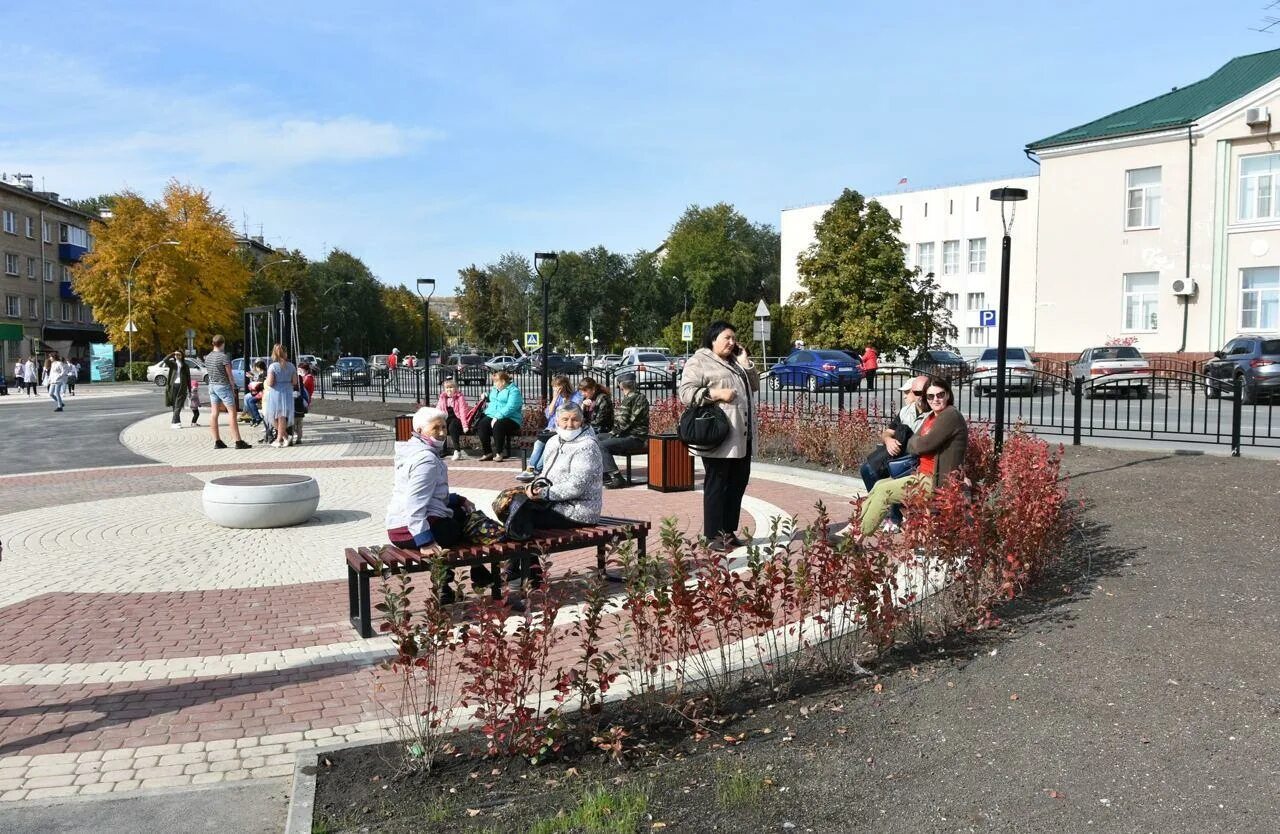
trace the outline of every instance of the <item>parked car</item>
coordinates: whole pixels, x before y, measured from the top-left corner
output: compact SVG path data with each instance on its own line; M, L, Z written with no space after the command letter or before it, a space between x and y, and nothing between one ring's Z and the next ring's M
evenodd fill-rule
M369 363L362 357L341 357L334 365L330 372L331 383L335 388L341 386L369 385L371 381L371 374Z
M773 391L791 387L802 387L812 393L823 389L844 387L847 391L858 387L864 377L860 362L842 350L805 349L793 349L788 356L772 366L766 374L769 386Z
M1006 374L1006 389L1017 389L1023 393L1032 393L1036 386L1036 373L1035 362L1028 349L1019 347L1008 347L1005 352ZM998 348L986 348L975 364L974 373L971 379L974 395L979 396L986 392L993 392L997 384L996 372L999 355Z
M611 371L617 367L622 361L622 356L618 354L605 354L597 359L595 364L596 368Z
M940 377L954 382L963 380L969 373L969 364L956 352L946 349L935 348L921 351L911 363L913 368L922 373Z
M581 363L564 354L552 353L547 356L548 369L551 374L582 374L584 369ZM533 357L532 367L537 371L542 371L542 353L535 353Z
M1206 397L1216 398L1225 393L1230 394L1235 378L1242 381L1242 403L1253 404L1263 397L1273 397L1280 393L1280 336L1272 335L1238 336L1231 340L1204 365L1204 374L1211 379L1206 382Z
M1117 395L1134 393L1140 398L1147 395L1151 377L1150 365L1137 348L1130 346L1105 346L1084 349L1080 356L1070 367L1070 375L1073 380L1083 383L1082 391L1086 397L1109 393Z
M593 371L595 364L595 359L594 354L586 353L580 354L572 354L569 358L581 365L585 372Z
M300 365L307 362L313 369L318 368L319 361L317 356L310 354L299 354L297 364Z
M152 380L157 386L162 387L168 383L168 370L162 360L147 368L147 377ZM185 361L191 373L193 379L198 378L202 384L207 384L208 372L204 365L198 360L186 357Z
M664 353L630 353L612 370L612 378L616 380L620 376L629 374L635 376L637 388L670 388L677 376L676 363Z
M509 355L499 355L491 358L483 363L491 371L505 371L510 373L528 367L530 363L527 356L517 357Z
M448 357L446 362L435 367L433 372L435 381L439 383L450 377L456 380L459 385L485 385L492 370L486 365L484 357L476 353L467 354L455 354Z
M389 372L388 359L388 354L378 354L370 357L368 362L371 378L386 378Z
M665 355L669 355L670 351L666 347L648 346L629 346L624 349L620 359L624 360L632 354L647 353L656 353Z

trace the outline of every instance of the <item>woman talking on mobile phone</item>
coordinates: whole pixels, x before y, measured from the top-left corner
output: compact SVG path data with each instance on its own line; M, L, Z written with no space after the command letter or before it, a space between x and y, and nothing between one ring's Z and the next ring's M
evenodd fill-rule
M680 401L687 407L715 403L725 412L731 429L719 446L708 451L693 452L701 456L705 472L704 485L704 534L714 551L727 552L746 543L736 535L743 497L749 480L755 417L753 395L759 390L759 374L743 347L738 343L735 330L730 322L719 320L710 324L705 332L701 347L688 360L681 375L678 391Z

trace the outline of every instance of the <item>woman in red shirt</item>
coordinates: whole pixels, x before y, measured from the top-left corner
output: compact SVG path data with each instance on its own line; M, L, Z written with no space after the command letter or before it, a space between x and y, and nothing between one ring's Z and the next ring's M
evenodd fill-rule
M874 380L876 371L878 367L878 355L874 347L868 343L861 358L861 364L868 391L874 391Z
M315 380L310 363L304 362L299 365L301 387L298 391L295 403L294 428L295 444L301 444L303 420L311 402L315 387Z

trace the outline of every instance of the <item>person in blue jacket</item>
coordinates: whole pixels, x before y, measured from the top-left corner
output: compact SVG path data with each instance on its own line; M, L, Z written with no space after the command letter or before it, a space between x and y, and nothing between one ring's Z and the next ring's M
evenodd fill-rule
M523 398L518 386L511 384L511 376L503 370L492 374L493 386L485 399L483 413L476 425L476 433L480 439L483 453L481 461L504 461L510 454L510 439L520 433L523 421Z

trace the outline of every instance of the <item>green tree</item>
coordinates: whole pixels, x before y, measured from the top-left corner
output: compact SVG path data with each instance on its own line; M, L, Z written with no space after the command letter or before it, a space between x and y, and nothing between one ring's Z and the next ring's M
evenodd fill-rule
M778 235L767 225L754 225L727 203L720 203L710 207L690 206L672 228L667 239L661 266L662 274L680 279L681 285L671 298L672 304L687 291L690 305L714 309L730 309L739 301L776 297L779 278L780 248Z
M508 309L502 296L500 285L495 282L488 271L473 265L459 271L458 307L465 323L467 338L479 347L495 348L505 344L513 330L507 319Z
M308 268L308 281L317 301L320 340L326 355L368 355L388 352L394 345L388 343L381 294L382 286L361 259L342 250L334 249L321 261L312 262Z
M899 234L900 224L879 202L867 202L860 193L846 188L815 227L816 240L797 259L801 288L795 298L794 324L796 333L814 346L855 348L871 342L885 355L904 353L924 344L930 333L933 296L918 280L917 271L906 268Z

